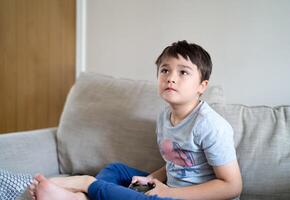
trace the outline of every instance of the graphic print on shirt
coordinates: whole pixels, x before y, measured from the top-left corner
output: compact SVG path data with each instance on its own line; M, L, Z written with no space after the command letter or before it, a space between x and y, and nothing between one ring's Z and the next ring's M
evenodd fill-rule
M180 166L187 167L191 167L195 165L195 162L191 152L186 150L182 149L178 143L170 140L171 139L165 139L160 145L160 147L161 153L166 160L170 161L175 164Z

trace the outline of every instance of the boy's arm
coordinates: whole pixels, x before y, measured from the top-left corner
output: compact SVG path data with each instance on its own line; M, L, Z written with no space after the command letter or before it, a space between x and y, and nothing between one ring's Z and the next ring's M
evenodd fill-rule
M156 180L153 181L156 185L155 189L154 189L147 194L151 195L156 194L161 197L169 197L179 199L192 199L190 200L199 199L228 199L233 198L239 196L242 190L242 181L240 172L239 167L237 161L235 161L223 166L213 167L215 174L217 178L202 184L192 186L176 188L170 188L161 183Z
M162 182L165 182L167 178L166 173L166 168L164 165L163 167L155 171L146 177L153 179L157 179Z

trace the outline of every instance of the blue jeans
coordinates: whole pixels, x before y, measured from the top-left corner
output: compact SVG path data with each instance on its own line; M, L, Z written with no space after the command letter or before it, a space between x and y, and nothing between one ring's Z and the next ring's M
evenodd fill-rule
M127 188L131 182L133 176L147 176L148 174L147 172L143 172L139 170L129 167L127 165L120 163L112 163L103 168L96 177L97 180L90 185L88 189L88 196L90 200L174 200L170 198L161 198L157 196L148 196L142 193Z

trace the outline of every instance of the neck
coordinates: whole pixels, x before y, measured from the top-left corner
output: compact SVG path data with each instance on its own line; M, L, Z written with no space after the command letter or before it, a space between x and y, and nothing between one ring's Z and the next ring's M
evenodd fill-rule
M173 126L177 125L180 122L190 114L196 107L199 103L200 102L198 99L197 101L188 103L189 104L177 105L170 105L171 109L171 113L170 120Z

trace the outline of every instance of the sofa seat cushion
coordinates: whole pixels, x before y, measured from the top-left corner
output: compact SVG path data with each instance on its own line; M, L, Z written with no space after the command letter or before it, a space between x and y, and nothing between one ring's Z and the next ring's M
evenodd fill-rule
M214 104L211 106L219 113L227 119L232 126L235 132L234 137L237 151L237 155L240 166L244 184L243 191L243 195L252 199L290 199L290 106L281 106L272 108L265 106L256 106L250 107L242 105Z
M60 167L62 173L75 174L86 174L95 175L105 165L112 162L123 162L146 171L152 171L159 168L164 164L157 147L155 131L155 121L159 112L166 104L158 97L156 84L148 81L131 80L115 78L93 73L83 73L79 78L69 93L61 119L58 130L57 136ZM212 87L203 97L211 102L223 102L222 90L220 87Z

